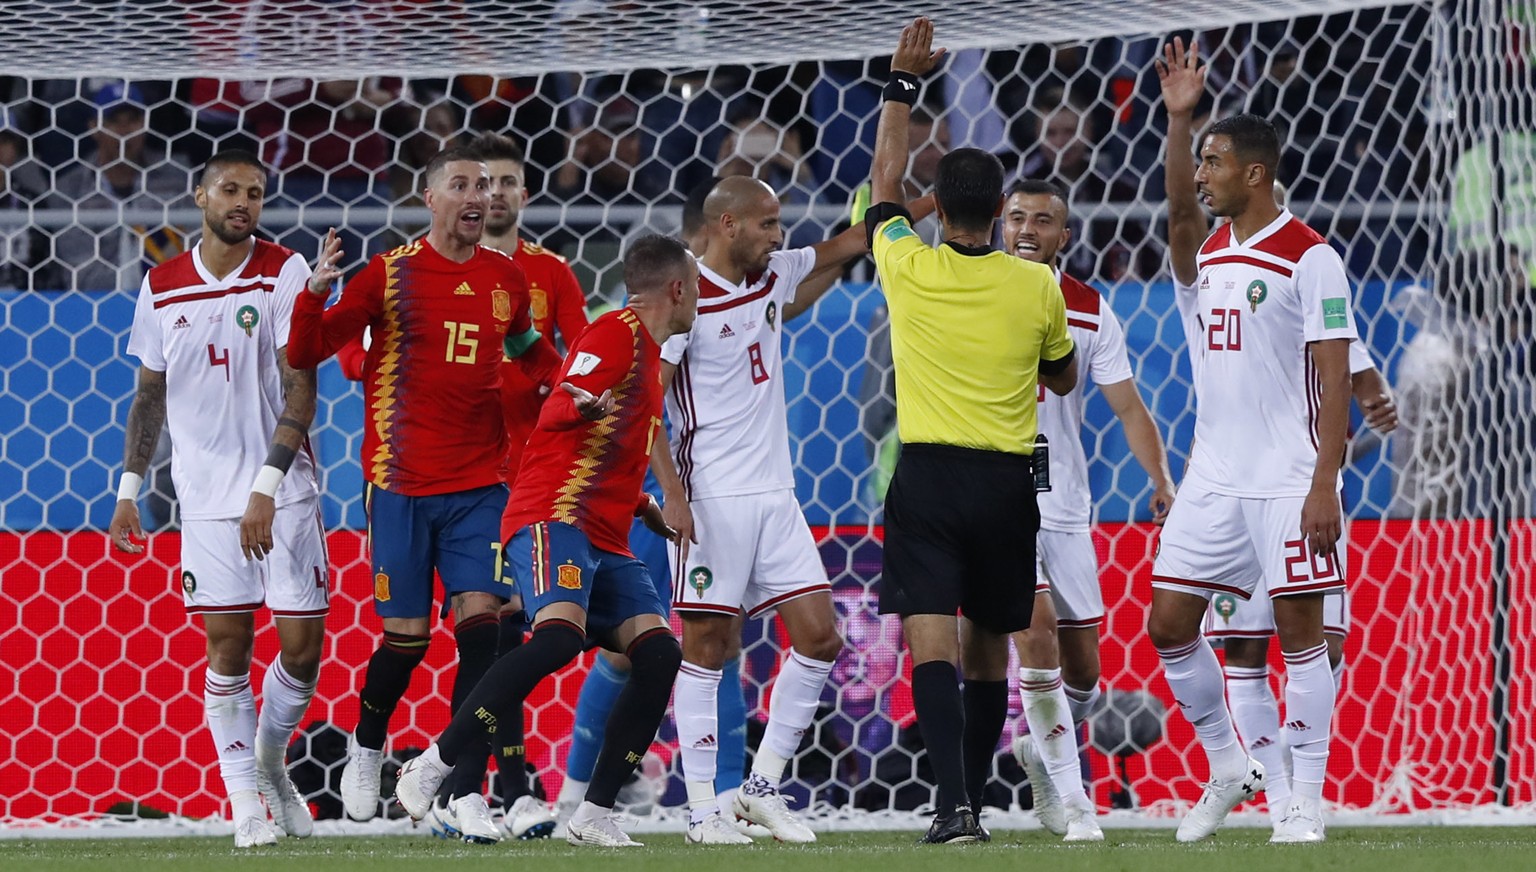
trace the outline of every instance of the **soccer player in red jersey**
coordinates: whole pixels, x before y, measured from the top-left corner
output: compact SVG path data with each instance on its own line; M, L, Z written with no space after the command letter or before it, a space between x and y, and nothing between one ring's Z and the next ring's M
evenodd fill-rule
M341 782L344 806L353 819L370 819L378 810L380 764L388 722L428 644L435 568L453 605L460 664L453 697L461 700L496 657L498 609L511 595L510 581L501 578L498 526L508 493L501 477L507 442L499 402L503 354L520 362L533 382L547 383L560 362L559 354L531 325L523 273L506 255L479 245L489 204L490 172L474 151L449 148L428 163L424 198L433 218L426 237L376 257L349 283L338 304L325 309L327 290L298 297L287 355L294 366L312 367L370 329L373 339L364 367L369 420L363 443L375 607L383 620L384 641L370 661L361 695L361 712ZM466 839L491 842L500 838L477 789L458 813ZM341 247L330 233L320 266L334 278Z
M566 828L571 844L619 847L638 845L621 830L612 810L619 789L649 746L665 711L682 652L665 619L666 606L643 565L629 552L628 533L632 517L643 517L656 532L674 539L656 503L641 488L651 449L661 427L660 345L673 334L689 330L696 312L699 268L680 241L650 235L632 244L623 262L630 304L597 319L577 340L559 376L560 386L544 404L502 523L507 556L535 625L528 641L495 664L459 710L438 741L402 769L395 796L414 819L424 817L439 786L461 754L473 752L544 678L576 659L589 639L630 659L633 671L608 721L602 750L587 795Z

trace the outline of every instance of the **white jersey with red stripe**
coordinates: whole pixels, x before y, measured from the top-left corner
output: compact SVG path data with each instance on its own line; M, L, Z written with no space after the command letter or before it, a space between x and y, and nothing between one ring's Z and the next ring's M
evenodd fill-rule
M1305 496L1316 463L1319 385L1308 342L1357 338L1349 284L1341 258L1322 237L1285 210L1272 223L1240 243L1233 238L1230 223L1218 227L1203 244L1197 257L1198 273L1194 287L1175 283L1176 299L1190 345L1197 405L1194 446L1186 480L1212 492L1237 497Z
M1089 286L1058 271L1057 276L1065 300L1068 330L1075 346L1080 377L1074 389L1065 396L1059 396L1041 387L1038 411L1039 432L1048 438L1052 490L1038 494L1041 528L1059 532L1089 532L1091 524L1092 502L1082 435L1087 381L1106 386L1133 378L1123 328L1105 300Z
M773 253L763 273L746 276L740 284L732 283L700 263L700 294L696 319L689 333L672 336L663 346L662 358L678 368L664 395L671 426L670 446L689 499L762 493L795 487L789 449L781 344L782 311L816 263L815 250L807 247Z
M253 482L265 461L284 404L278 355L287 342L294 301L306 285L311 272L302 257L286 248L258 239L244 263L222 278L213 277L201 260L201 243L151 270L142 281L127 349L147 369L166 373L166 418L172 445L172 473L183 519L192 520L239 518L244 514ZM314 460L306 442L274 497L279 507L319 495Z

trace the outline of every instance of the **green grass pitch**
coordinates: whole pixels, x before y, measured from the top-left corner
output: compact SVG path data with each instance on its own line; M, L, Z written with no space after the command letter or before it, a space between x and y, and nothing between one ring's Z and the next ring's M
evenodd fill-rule
M0 840L0 869L44 872L130 870L149 872L218 872L222 870L279 870L283 872L376 872L430 868L466 872L521 869L548 872L726 870L733 872L1018 872L1032 868L1052 872L1195 872L1201 868L1239 872L1332 872L1414 872L1418 870L1490 872L1536 869L1536 829L1525 827L1475 828L1454 827L1380 828L1333 828L1326 844L1314 846L1270 846L1266 830L1226 830L1207 843L1191 846L1175 844L1172 830L1110 830L1103 845L1067 846L1038 831L996 832L990 845L916 846L916 832L825 833L814 847L759 844L749 848L699 848L685 845L679 834L636 836L648 846L629 850L577 849L559 842L515 843L478 847L414 836L322 837L251 851L234 851L229 838Z

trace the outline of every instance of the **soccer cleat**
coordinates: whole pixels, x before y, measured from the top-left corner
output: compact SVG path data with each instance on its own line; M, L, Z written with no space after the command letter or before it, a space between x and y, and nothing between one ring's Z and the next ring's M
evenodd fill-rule
M1320 807L1316 803L1300 799L1293 799L1282 821L1275 827L1270 842L1276 844L1319 843L1326 840L1325 828Z
M451 808L441 802L434 802L433 806L424 819L432 835L438 838L448 840L459 840L461 836L457 820Z
M936 815L927 833L919 840L919 844L940 844L963 843L982 841L982 829L975 815L967 805L961 805L948 815Z
M376 816L379 811L381 771L383 756L382 750L369 749L358 745L355 736L349 736L347 760L341 773L340 787L344 808L348 817L356 821L367 821Z
M273 824L264 817L250 816L236 822L234 837L235 848L247 848L277 844L282 834Z
M1104 842L1104 835L1092 809L1074 808L1066 810L1066 831L1063 841L1071 843L1078 842Z
M733 813L728 816L721 814L733 828L738 832L753 839L765 839L774 837L772 831L758 824L738 818Z
M749 792L748 785L742 785L733 802L733 812L736 817L768 829L777 841L791 843L813 843L817 840L814 832L790 812L785 797L776 790L762 786L753 788L762 792Z
M285 765L280 763L274 771L258 762L256 768L257 788L264 799L271 814L273 824L286 835L299 838L307 838L313 834L313 817L306 799L296 788ZM257 760L263 759L258 751Z
M1241 802L1251 800L1265 788L1264 765L1249 757L1246 770L1242 775L1231 781L1208 781L1198 802L1179 824L1176 837L1179 842L1192 842L1204 839L1215 833L1223 823L1230 812Z
M557 820L556 815L544 802L531 795L525 795L515 800L512 806L504 815L502 821L502 829L509 838L520 840L528 840L549 838L555 829Z
M689 821L686 833L686 841L690 844L723 845L753 845L753 840L730 825L718 810L710 814L701 821Z
M446 776L452 771L452 767L442 762L434 744L421 754L409 761L400 769L396 785L395 798L413 820L422 820L431 808L438 790Z
M644 845L633 840L619 826L620 818L618 814L608 813L589 820L578 820L574 818L568 822L566 830L566 841L570 844L580 846L609 847L640 847Z
M484 797L477 792L450 801L447 807L457 825L458 837L465 842L475 844L495 844L502 840L501 833L493 819Z
M566 828L568 823L583 800L575 799L557 801L554 807L555 824L550 835L555 838L565 838Z
M1015 739L1013 749L1015 757L1025 771L1031 788L1034 814L1045 829L1057 835L1065 835L1068 831L1067 815L1061 796L1054 785L1031 737L1026 734Z

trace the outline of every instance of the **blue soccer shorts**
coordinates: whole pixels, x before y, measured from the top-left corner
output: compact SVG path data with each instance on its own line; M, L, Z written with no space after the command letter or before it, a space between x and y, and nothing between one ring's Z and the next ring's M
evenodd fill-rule
M373 577L374 604L379 615L386 618L428 618L432 613L434 569L444 587L444 609L453 595L472 592L488 593L504 600L516 592L510 578L504 578L499 538L500 520L508 499L507 487L500 483L472 490L421 497L403 496L369 484L366 493L369 547Z
M557 602L574 603L587 612L587 634L590 640L601 641L628 619L647 614L667 615L666 605L644 564L635 558L596 548L581 530L561 522L539 522L517 531L505 547L506 561L516 579L526 613L534 620L542 609Z

